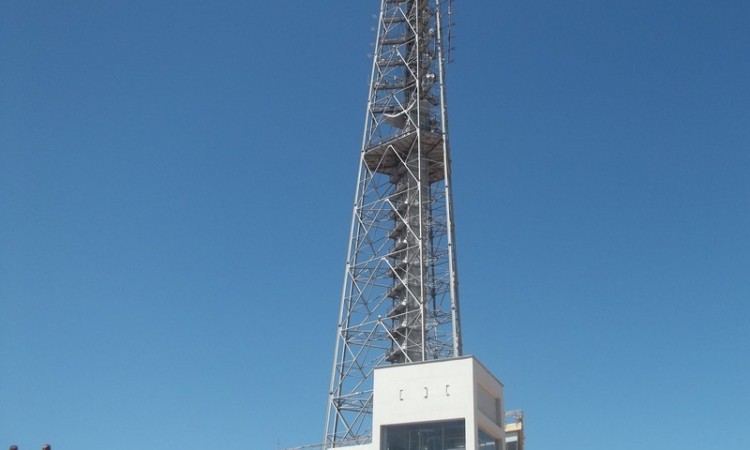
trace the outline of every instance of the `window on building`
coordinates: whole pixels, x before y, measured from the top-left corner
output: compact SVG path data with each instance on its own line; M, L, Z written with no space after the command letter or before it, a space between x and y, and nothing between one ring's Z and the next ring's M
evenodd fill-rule
M466 445L465 420L457 420L400 425L384 426L381 433L382 450L465 450Z
M479 450L498 450L501 448L498 444L498 440L491 436L480 428L478 429L479 445Z
M506 446L506 450L518 450L518 437L514 435L507 435L506 438L505 442Z

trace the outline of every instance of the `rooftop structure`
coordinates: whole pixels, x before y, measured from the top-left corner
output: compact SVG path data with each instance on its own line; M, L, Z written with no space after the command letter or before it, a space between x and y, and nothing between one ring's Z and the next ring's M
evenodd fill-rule
M506 423L505 426L505 450L524 450L525 441L524 432L524 415L522 410L514 410L505 412Z

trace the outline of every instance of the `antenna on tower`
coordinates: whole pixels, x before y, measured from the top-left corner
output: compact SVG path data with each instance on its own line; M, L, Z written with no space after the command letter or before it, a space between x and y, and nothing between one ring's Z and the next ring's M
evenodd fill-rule
M454 48L455 49L453 44L455 23L454 18L455 10L454 12L453 1L455 0L447 0L447 9L445 15L447 18L446 28L445 33L447 38L446 41L446 62L451 64L454 60L453 55Z

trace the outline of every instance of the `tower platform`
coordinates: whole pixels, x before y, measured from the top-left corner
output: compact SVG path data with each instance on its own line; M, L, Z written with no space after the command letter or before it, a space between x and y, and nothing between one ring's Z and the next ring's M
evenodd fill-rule
M440 133L423 131L419 133L414 130L393 137L369 147L364 150L364 161L370 171L391 175L400 175L397 170L403 167L406 156L418 147L422 148L422 156L429 165L428 174L430 184L445 178L444 168L443 137Z

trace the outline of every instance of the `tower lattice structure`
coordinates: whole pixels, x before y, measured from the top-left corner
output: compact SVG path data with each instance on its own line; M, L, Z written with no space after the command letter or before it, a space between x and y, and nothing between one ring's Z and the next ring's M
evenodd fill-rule
M372 386L374 368L379 366L455 357L462 354L454 230L452 215L451 176L445 86L445 66L449 54L452 6L450 0L381 0L363 139L330 388L325 440L326 448L369 442L371 438Z

